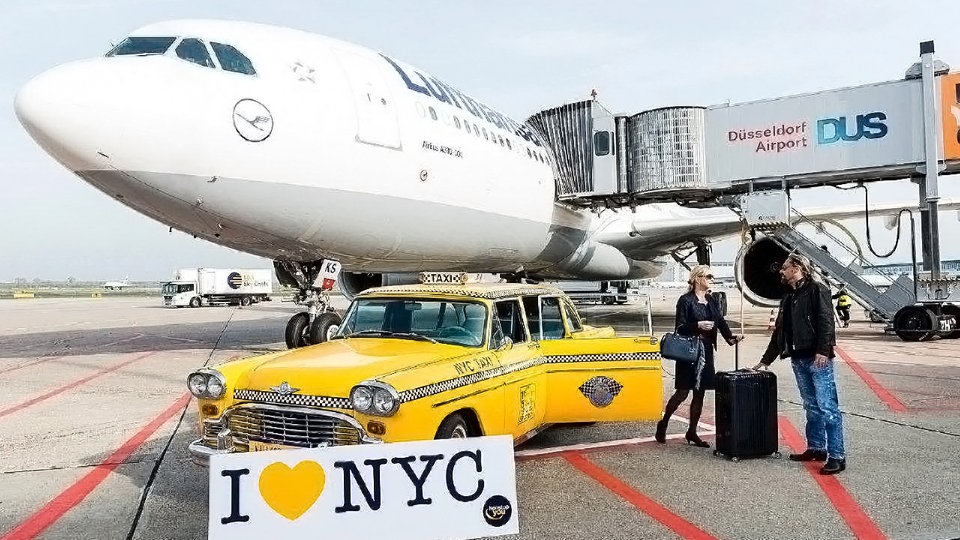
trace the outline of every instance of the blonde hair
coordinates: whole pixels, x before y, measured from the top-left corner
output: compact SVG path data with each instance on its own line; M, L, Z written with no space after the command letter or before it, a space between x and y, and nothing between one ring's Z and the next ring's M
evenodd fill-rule
M786 260L799 268L804 277L808 279L814 279L814 273L811 261L806 257L797 253L790 253Z
M697 265L692 268L689 275L688 280L688 292L694 290L694 285L697 278L703 277L710 274L710 267L707 265Z

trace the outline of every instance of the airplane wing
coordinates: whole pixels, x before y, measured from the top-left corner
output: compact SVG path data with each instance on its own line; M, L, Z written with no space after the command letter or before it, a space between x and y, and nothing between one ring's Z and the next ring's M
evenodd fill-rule
M609 244L633 259L646 260L669 253L679 247L697 240L718 240L738 235L749 230L738 214L726 208L714 209L692 209L671 205L652 204L640 207L625 227L610 226L599 232L595 237L598 242ZM820 208L794 208L810 220L836 220L864 218L864 208L863 204ZM917 203L905 204L901 202L871 204L870 217L893 217L903 209L918 210ZM939 202L939 210L960 210L960 200L943 198Z

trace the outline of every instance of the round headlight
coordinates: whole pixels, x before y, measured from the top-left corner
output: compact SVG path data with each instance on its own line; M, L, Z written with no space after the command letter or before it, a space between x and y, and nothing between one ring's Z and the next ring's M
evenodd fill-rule
M208 378L205 374L199 373L193 373L188 378L188 387L191 393L196 397L205 397L206 395L208 384Z
M370 388L363 386L357 386L351 394L351 401L354 409L362 412L366 411L370 408L373 401L373 392Z
M373 406L375 411L381 415L385 415L391 413L396 405L396 400L386 389L376 389L373 396Z
M207 393L208 397L215 399L219 399L223 396L225 388L223 383L216 375L211 375L207 383Z

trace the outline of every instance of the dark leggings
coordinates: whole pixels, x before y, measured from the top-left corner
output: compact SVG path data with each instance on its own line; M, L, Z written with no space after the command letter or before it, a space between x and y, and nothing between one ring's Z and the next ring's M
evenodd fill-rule
M690 407L690 419L688 432L692 433L696 433L696 427L702 413L705 390L693 390L693 398ZM682 402L688 397L690 390L682 389L677 389L666 404L664 415L662 421L666 423Z

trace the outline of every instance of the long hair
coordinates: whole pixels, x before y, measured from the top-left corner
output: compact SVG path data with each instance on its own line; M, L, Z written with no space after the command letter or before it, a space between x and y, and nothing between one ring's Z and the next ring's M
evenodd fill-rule
M710 272L709 266L705 265L697 265L692 268L689 275L688 280L688 293L694 290L695 285L694 285L697 278L705 276L709 274Z
M799 268L805 280L806 279L816 281L816 277L814 273L813 266L810 260L806 257L795 252L789 254L786 260Z

